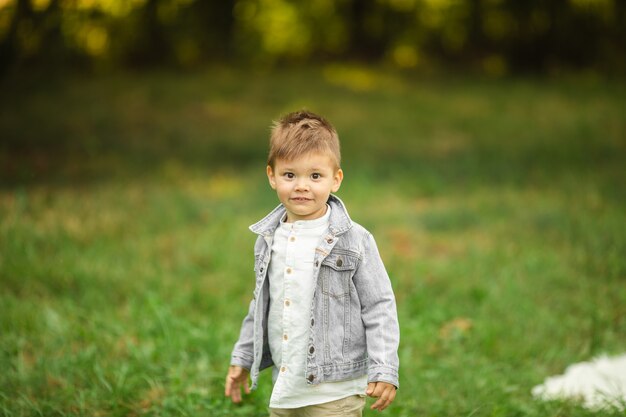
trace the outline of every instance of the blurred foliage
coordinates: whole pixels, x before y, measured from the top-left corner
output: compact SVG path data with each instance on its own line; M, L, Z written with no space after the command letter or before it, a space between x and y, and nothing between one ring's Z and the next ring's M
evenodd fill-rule
M383 63L401 68L434 70L444 66L502 75L511 72L538 72L580 69L622 74L626 68L626 2L619 0L468 0L313 0L305 2L288 0L0 0L0 71L18 71L24 68L68 68L107 69L121 67L173 66L186 68L218 63L243 63L247 65L306 64L342 60Z

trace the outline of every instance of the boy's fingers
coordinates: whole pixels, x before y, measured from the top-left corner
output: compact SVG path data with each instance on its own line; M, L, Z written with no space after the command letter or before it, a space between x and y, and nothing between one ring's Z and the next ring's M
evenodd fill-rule
M236 366L231 366L229 369L225 384L225 396L230 398L234 403L238 403L242 401L242 396L241 389L242 387L247 395L251 392L248 380L248 372L243 368Z
M377 400L371 407L371 409L376 410L382 411L385 407L385 404L387 400L387 398L383 396L379 395Z
M371 407L372 411L373 410L383 411L385 407L383 405L383 401L380 399L378 399Z
M241 392L240 387L238 381L237 381L233 379L232 382L230 393L231 400L235 403L239 403L241 400Z
M373 410L377 410L382 411L390 405L393 400L391 398L387 397L387 394L383 394L372 406L371 409Z
M372 393L369 395L376 398L381 397L385 389L385 386L382 384L374 384L374 389Z
M382 411L386 408L388 404L387 400L381 397L381 398L378 399L371 407L372 410L377 410Z
M381 385L380 387L379 384L375 383L369 383L365 394L371 397L379 397L381 392Z
M377 410L382 411L390 405L394 400L396 395L396 391L394 387L388 387L390 386L384 387L379 385L377 388L372 396L379 397L378 399L371 407L372 410ZM379 391L380 393L375 392ZM382 388L379 390L378 388Z
M239 386L237 385L235 388L235 389L231 398L234 403L238 403L241 402L241 391Z
M232 397L230 398L234 401L237 388L235 384L230 377L229 377L227 381L225 392L225 396L228 397Z
M237 379L240 376L242 372L242 368L234 366L231 366L229 370L229 377L230 375L233 379Z
M390 389L388 398L387 399L387 403L385 407L389 406L394 400L396 395L396 390L397 389L393 388L391 389Z

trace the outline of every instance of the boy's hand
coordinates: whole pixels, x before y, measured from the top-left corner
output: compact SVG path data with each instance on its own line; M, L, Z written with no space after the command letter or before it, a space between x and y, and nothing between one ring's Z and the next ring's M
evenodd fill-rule
M366 392L367 395L374 398L379 398L371 407L372 410L382 411L386 408L392 403L395 398L396 394L396 388L394 385L384 382L373 382L368 384Z
M246 394L250 394L250 389L248 381L249 371L241 367L237 366L230 366L228 372L226 379L225 386L225 396L231 398L232 402L237 403L241 402L242 397L240 389L242 385Z

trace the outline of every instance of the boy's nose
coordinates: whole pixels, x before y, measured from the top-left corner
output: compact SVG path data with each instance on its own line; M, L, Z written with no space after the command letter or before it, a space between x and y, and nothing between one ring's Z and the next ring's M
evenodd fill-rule
M299 190L308 190L308 182L305 180L299 180L296 184L296 189Z

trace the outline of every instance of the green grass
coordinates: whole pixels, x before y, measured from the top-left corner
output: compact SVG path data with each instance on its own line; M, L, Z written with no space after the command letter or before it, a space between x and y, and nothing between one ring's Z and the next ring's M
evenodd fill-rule
M0 416L116 416L157 415L264 416L271 388L269 373L263 375L260 388L240 407L223 400L223 382L231 350L252 291L252 234L246 228L277 204L263 176L269 122L280 114L303 106L326 115L336 125L342 138L346 179L339 193L355 219L374 233L397 294L401 331L401 386L396 402L384 413L395 416L599 416L572 403L541 403L531 398L530 388L573 363L602 353L621 354L626 346L626 121L626 85L622 82L585 80L475 79L411 76L351 68L332 68L270 73L219 70L186 74L158 73L47 80L18 80L4 86L0 101L0 382Z

